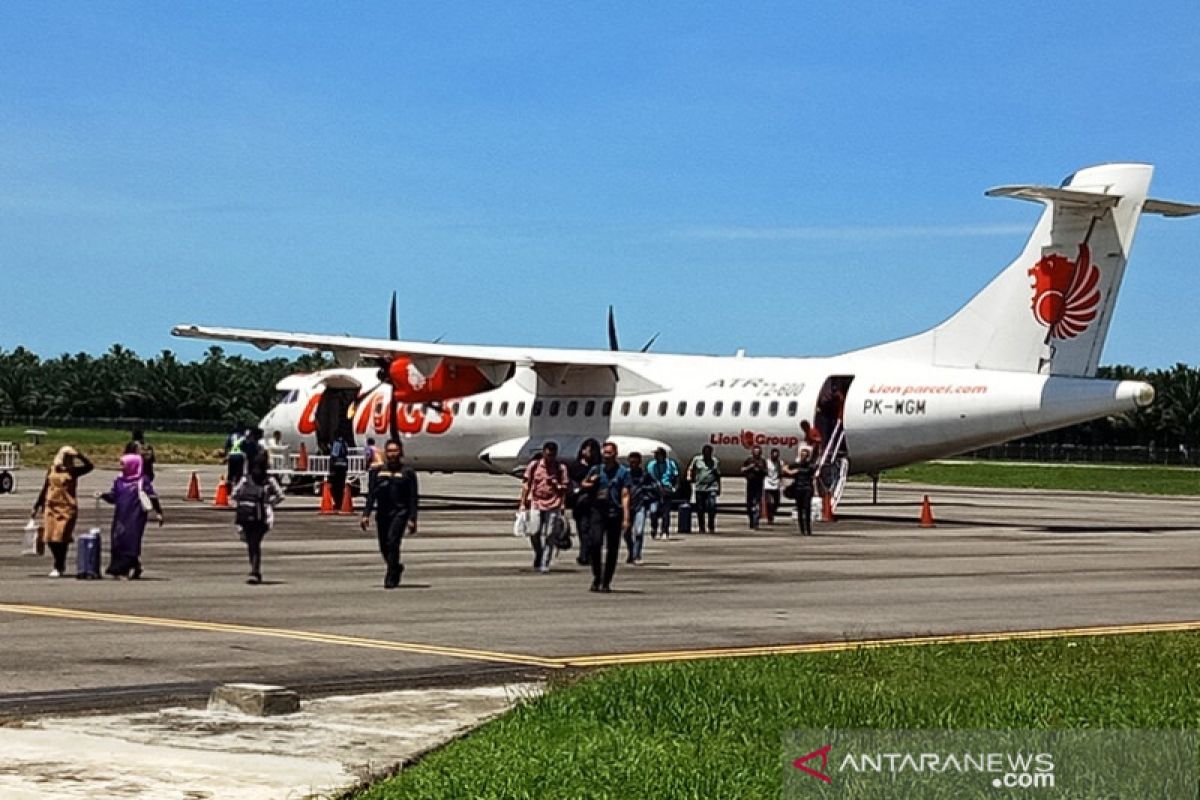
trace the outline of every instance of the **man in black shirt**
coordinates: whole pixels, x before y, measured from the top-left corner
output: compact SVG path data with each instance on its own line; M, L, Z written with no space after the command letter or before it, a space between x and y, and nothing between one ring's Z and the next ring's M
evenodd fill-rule
M750 529L758 529L764 492L765 480L767 473L767 465L762 453L762 448L756 445L752 448L750 458L746 459L741 469L741 473L746 481L746 507Z
M360 526L365 531L369 527L371 512L376 511L377 534L381 553L387 565L384 583L385 589L395 589L399 584L404 567L400 560L400 549L403 536L416 534L419 499L419 490L417 476L412 470L403 466L401 442L393 440L387 443L385 450L385 466L380 472L374 486L369 492Z
M791 492L796 504L798 525L801 535L812 535L812 517L811 513L816 473L813 451L805 444L799 448L796 461L784 467L784 474L794 480Z

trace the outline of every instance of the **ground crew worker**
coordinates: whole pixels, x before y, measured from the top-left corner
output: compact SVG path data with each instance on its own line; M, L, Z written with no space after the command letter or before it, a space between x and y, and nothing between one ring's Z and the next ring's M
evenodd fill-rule
M401 541L405 534L412 535L416 533L419 502L419 488L416 474L403 465L401 443L394 440L387 443L385 449L385 465L378 477L374 488L370 490L360 523L361 530L367 530L372 512L377 512L376 523L380 552L387 566L384 581L384 589L394 589L398 587L404 567L400 560Z
M244 473L246 461L243 447L247 432L244 426L238 425L235 429L227 438L224 450L225 461L227 466L227 472L226 479L227 489L231 490L242 477Z

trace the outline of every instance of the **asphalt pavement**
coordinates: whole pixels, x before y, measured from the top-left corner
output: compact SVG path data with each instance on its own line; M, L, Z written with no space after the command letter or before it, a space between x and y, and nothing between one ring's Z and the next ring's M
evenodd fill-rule
M247 585L245 551L234 531L231 511L182 500L190 468L167 466L157 482L166 503L167 525L147 534L141 581L50 579L48 558L19 556L21 529L37 483L27 474L21 493L0 500L0 716L198 700L217 682L246 681L291 685L311 695L425 686L529 680L596 655L659 652L912 636L1200 620L1200 503L1197 499L883 485L873 505L868 484L852 484L835 523L818 524L814 537L798 537L789 518L752 533L736 510L740 484L729 481L716 535L682 534L669 541L647 541L644 566L619 565L612 595L589 593L590 573L566 553L548 575L534 572L528 543L510 533L518 483L508 478L479 475L422 475L425 502L419 534L404 542L405 580L396 592L382 589L383 567L373 535L360 533L356 517L318 516L314 497L290 497L265 545L263 585ZM930 494L937 528L917 527L921 495ZM88 497L80 526L107 525L107 512L96 513ZM199 469L205 497L211 497L217 470ZM106 486L111 474L84 478L84 494Z

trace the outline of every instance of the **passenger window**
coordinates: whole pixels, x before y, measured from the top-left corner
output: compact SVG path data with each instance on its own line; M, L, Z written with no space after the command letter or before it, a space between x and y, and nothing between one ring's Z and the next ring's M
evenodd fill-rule
M769 416L774 417L778 415L779 407L778 401L773 401L769 404L768 411Z
M715 401L713 407L713 416L718 417L722 416L724 404L723 401Z
M687 409L687 401L680 401L677 406L677 416L685 416Z
M551 402L549 406L549 416L554 417L558 416L561 406L560 401L556 401Z
M647 416L649 412L649 401L644 401L640 404L639 411L640 416Z
M787 407L787 414L789 417L793 417L797 416L798 409L798 405L797 401L790 401Z
M658 416L666 416L668 409L668 403L665 401L660 401L658 408Z
M488 401L483 406L483 416L490 416L492 412L493 406L492 402Z
M517 404L516 409L516 416L524 416L525 410L525 402L522 401Z
M741 401L734 401L731 405L731 416L735 417L740 416L742 406Z
M474 415L476 408L476 403L472 401L467 404L466 413L467 416L471 416Z
M573 417L577 415L579 407L578 401L573 400L568 402L567 409L567 416Z
M705 412L705 401L698 401L695 407L695 413L697 417L703 417Z
M451 404L450 408L452 413L456 415L459 413L460 405L459 401L456 401Z
M507 416L509 407L509 403L506 401L499 404L499 416Z
M602 406L602 416L606 417L610 417L612 415L613 405L612 401L605 401Z
M538 417L542 415L544 406L543 401L539 400L533 401L532 410L532 416Z
M629 416L631 408L631 403L628 401L624 401L621 406L620 411L620 416Z
M758 416L760 409L760 401L753 401L750 405L749 411L751 416Z
M584 410L584 415L590 417L594 415L595 411L595 401L591 400L588 400L585 405Z

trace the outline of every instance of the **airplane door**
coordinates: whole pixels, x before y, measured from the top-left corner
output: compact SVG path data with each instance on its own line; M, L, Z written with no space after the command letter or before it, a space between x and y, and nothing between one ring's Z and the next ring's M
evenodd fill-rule
M360 388L356 383L352 386L347 386L327 384L323 392L315 413L318 451L327 455L333 442L339 434L346 442L349 447L355 447L355 442L351 410L357 401Z
M820 458L818 476L823 491L831 494L834 507L840 501L849 472L849 455L844 428L844 413L847 396L855 375L831 375L826 380L818 393L813 416L813 424L821 434L823 446Z

